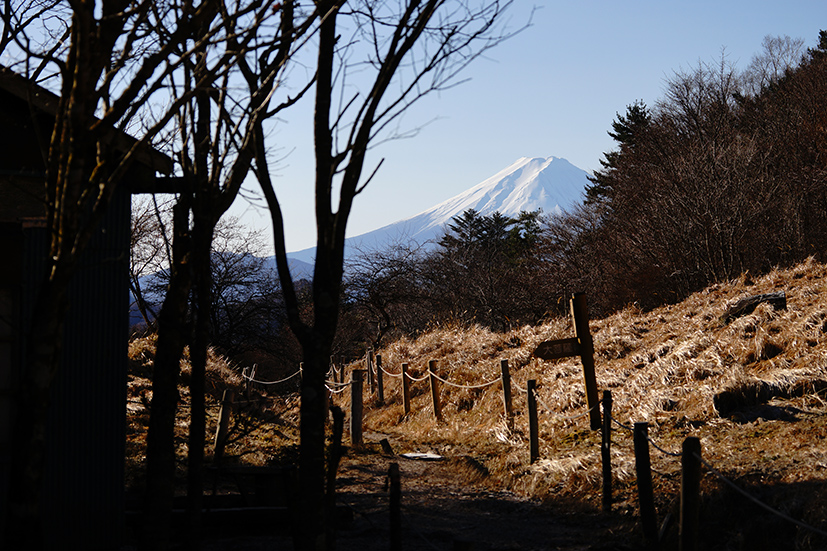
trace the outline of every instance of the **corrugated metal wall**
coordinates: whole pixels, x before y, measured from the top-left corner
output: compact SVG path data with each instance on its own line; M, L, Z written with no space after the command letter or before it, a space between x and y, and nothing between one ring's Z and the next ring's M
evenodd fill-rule
M128 327L128 264L130 197L126 192L115 197L101 230L90 245L70 291L72 299L65 329L63 360L52 390L43 503L44 532L48 549L117 549L123 528L126 371ZM47 234L44 228L26 229L27 273L42 274ZM38 278L30 278L28 300L33 301Z

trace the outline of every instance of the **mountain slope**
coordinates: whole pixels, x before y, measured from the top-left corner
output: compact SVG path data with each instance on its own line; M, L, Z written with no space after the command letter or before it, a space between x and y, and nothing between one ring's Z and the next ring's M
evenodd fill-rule
M472 208L485 216L498 211L503 215L515 217L522 211L530 211L541 209L546 213L561 213L583 199L588 173L561 158L552 156L547 158L521 158L508 167L466 191L412 217L348 239L346 255L357 251L374 250L396 242L413 242L423 244L439 237L445 226L451 219ZM288 254L289 258L312 264L315 255L315 247Z

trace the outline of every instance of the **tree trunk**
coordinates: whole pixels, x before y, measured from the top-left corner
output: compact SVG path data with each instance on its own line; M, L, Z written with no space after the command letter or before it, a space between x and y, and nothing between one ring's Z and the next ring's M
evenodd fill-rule
M191 549L197 549L199 545L202 523L204 476L204 450L206 434L205 384L207 357L209 342L209 316L212 302L211 291L211 266L210 257L213 225L196 216L193 247L194 283L194 325L193 340L190 350L191 373L190 380L190 421L188 446L187 493L189 528L189 545Z
M188 201L179 201L174 211L173 263L169 286L158 320L158 333L152 383L153 393L147 439L147 469L146 512L143 547L148 550L163 549L169 541L175 482L175 452L174 431L176 410L179 397L178 384L181 357L187 341L187 319L188 301L192 277L190 269L189 214Z
M300 433L299 456L299 507L298 532L295 536L295 548L302 551L323 551L327 549L326 534L328 518L325 503L325 444L326 396L324 380L330 355L330 346L316 340L315 346L304 347L303 359L304 363L301 386Z

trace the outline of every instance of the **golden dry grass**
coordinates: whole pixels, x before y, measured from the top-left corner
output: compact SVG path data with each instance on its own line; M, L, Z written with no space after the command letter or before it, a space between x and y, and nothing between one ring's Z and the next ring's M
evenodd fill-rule
M207 462L212 461L212 448L224 389L232 390L236 396L232 422L225 452L225 461L257 465L264 465L276 461L284 455L293 455L298 433L298 398L294 394L270 395L256 388L250 396L246 396L241 370L210 348L208 352L206 379L207 432L205 444ZM126 458L127 489L142 492L145 466L146 436L151 406L152 390L151 376L154 363L155 334L131 340L128 350L129 361ZM176 457L180 483L185 480L189 418L189 391L188 386L190 371L189 355L186 349L180 365L181 371L180 398L175 427Z
M823 444L827 429L827 266L810 260L794 267L714 285L676 304L645 312L631 306L611 316L591 321L598 389L612 391L614 426L612 455L616 511L634 512L637 505L632 437L625 428L636 422L649 422L649 437L665 451L678 452L686 435L700 437L704 459L736 483L791 516L827 531L827 448ZM408 363L413 378L426 377L428 360L437 360L437 375L457 385L473 386L495 381L485 388L462 388L440 384L444 423L435 421L427 379L412 383L413 412L404 416L399 377L385 376L385 404L366 391L365 432L390 437L398 451L431 451L469 461L454 461L458 477L470 477L467 464L475 465L473 482L539 499L575 502L599 509L601 484L600 433L590 430L587 417L567 418L586 412L586 402L581 364L578 358L544 362L531 354L542 341L574 336L570 319L563 318L498 334L477 326L442 325L416 338L397 340L380 350L385 370L398 375L402 363ZM743 549L749 548L751 534L767 530L796 542L790 549L816 549L824 541L803 530L780 527L745 503L705 468L703 481L705 508ZM274 433L263 427L238 440L230 454L254 463L266 463L279 454L279 448L295 446L297 398L280 396ZM659 514L674 508L680 485L680 459L650 449ZM542 459L531 465L528 460L528 431L524 390L528 379L536 380L540 404L540 446ZM785 291L787 310L761 305L752 313L725 324L720 319L730 306L746 296ZM508 359L514 390L515 428L510 431L504 419L500 361ZM238 370L225 365L212 371L219 375L215 388L235 383ZM147 392L147 378L133 376L130 408ZM148 369L149 352L135 352L132 360ZM349 393L334 394L333 401L348 411ZM365 368L359 361L347 369Z
M827 405L822 392L827 386L827 267L810 259L801 265L754 278L747 275L696 293L681 303L643 312L632 306L607 318L591 321L598 389L612 391L614 419L625 426L648 421L650 438L666 451L678 452L685 436L700 436L704 458L720 471L744 483L785 484L794 496L796 484L817 484L821 489L827 477L827 449L821 443L827 432ZM385 377L385 405L379 406L369 397L365 419L366 429L393 436L411 450L471 455L488 469L487 483L539 498L571 497L597 504L600 496L600 435L589 429L588 418L565 419L587 410L580 358L544 362L531 354L541 341L574 336L570 319L557 319L536 327L524 327L500 334L478 327L441 326L415 339L401 339L380 350L385 369L397 374L405 361L414 377L426 376L428 360L436 360L440 377L459 385L476 385L498 379L500 360L509 360L513 387L525 389L527 379L536 379L540 403L541 461L529 465L525 393L514 390L516 428L509 432L504 419L501 383L481 389L460 388L439 384L445 423L435 422L427 380L412 383L413 412L406 418L402 410L399 378ZM621 507L634 507L634 459L630 432L615 423L613 466ZM665 505L678 494L680 459L651 449L656 489ZM785 291L786 311L762 304L752 313L724 325L720 318L732 304L746 296ZM815 524L824 524L824 508L797 497L795 511ZM707 471L704 481L711 491L722 487L713 473ZM347 407L347 396L333 399Z

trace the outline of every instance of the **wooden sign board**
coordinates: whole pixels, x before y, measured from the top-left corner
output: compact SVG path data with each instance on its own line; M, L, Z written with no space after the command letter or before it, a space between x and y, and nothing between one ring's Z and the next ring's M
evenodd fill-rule
M533 354L535 356L545 360L550 360L581 355L580 346L578 338L570 338L543 342L536 349Z

